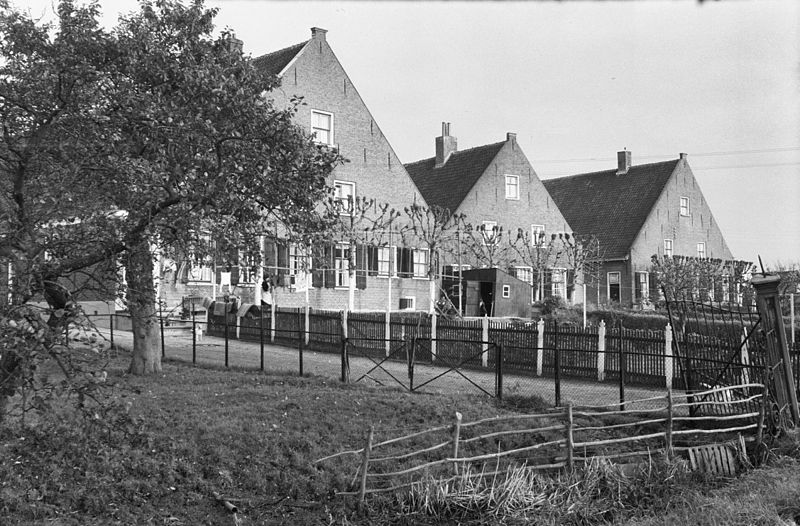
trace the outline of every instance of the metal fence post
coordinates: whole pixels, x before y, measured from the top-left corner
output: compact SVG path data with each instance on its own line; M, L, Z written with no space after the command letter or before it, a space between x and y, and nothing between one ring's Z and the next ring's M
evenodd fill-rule
M263 303L260 310L259 331L260 355L260 369L263 373L264 369L264 309L265 311Z
M194 309L192 309L192 361L193 365L196 365L196 322Z
M297 313L298 321L298 341L299 363L299 376L303 377L303 344L304 340L303 329L303 313L299 308Z
M160 335L162 355L162 360L165 356L165 345L164 328L163 313L161 300L159 300L159 315L160 331Z
M482 318L482 365L484 368L488 367L488 355L489 339L488 335L489 329L489 319L486 315Z
M411 349L407 354L408 358L408 367L409 387L410 391L413 391L414 371L417 336L412 336Z
M496 344L496 357L495 361L496 379L496 396L498 400L502 400L503 396L503 351L502 344Z
M229 332L227 311L224 314L224 340L225 338L224 355L225 367L227 368L229 365Z
M554 321L553 328L553 343L554 353L555 385L555 406L561 406L561 369L558 332L558 323Z
M625 411L625 391L626 357L624 349L623 332L623 328L622 321L620 321L619 326L619 387L620 409Z

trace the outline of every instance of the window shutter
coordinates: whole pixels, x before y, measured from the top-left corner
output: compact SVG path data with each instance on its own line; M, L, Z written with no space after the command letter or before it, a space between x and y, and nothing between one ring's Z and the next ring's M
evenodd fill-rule
M275 271L275 267L277 263L276 256L276 248L275 240L271 239L266 239L264 242L264 265L267 274L273 274Z
M413 276L413 253L411 249L405 248L398 248L399 273L399 277L403 278L407 278Z
M231 284L232 286L236 286L239 284L240 270L238 265L234 265L230 267L231 277Z
M320 247L315 246L312 251L312 287L317 288L323 288L324 284L324 250Z
M566 292L568 300L572 300L575 286L575 269L568 269L566 272Z
M334 254L335 245L329 244L324 247L325 252L324 259L324 288L334 288L336 284L336 274Z
M367 283L366 275L367 273L367 262L366 260L368 251L366 246L360 244L355 247L356 251L355 255L356 263L356 288L362 290L366 289Z
M370 276L377 276L378 272L379 263L378 262L378 247L372 246L366 246L367 262L367 274Z

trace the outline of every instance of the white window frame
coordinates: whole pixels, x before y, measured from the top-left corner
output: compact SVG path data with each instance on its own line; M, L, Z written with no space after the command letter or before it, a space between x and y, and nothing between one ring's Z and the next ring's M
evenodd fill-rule
M560 297L566 299L566 268L551 268L551 295ZM556 278L557 274L559 277L558 281Z
M531 224L531 242L533 246L544 246L546 243L545 235L546 235L545 224Z
M482 221L481 229L481 233L483 240L483 244L486 246L495 245L499 243L499 239L498 232L494 229L498 229L497 221ZM487 236L486 232L495 232L491 238Z
M704 242L698 242L696 247L697 251L697 257L701 259L705 259L706 257L706 243Z
M429 253L429 249L426 248L422 249L412 249L412 256L413 278L428 278ZM423 260L425 261L418 261L418 259Z
M520 179L518 175L510 175L506 174L505 177L505 199L510 200L520 200Z
M349 288L350 281L349 268L349 252L351 249L349 243L337 243L334 248L335 287L336 288Z
M502 298L510 298L511 296L511 286L506 284L502 286Z
M339 215L351 215L354 211L354 204L356 197L356 183L354 182L339 180L334 180L333 184L335 193L334 194L334 198L339 208ZM347 195L343 195L342 189L349 188L351 192Z
M252 267L241 263L246 259L244 256L245 252L239 251L239 266L239 284L255 284L257 280L257 273L255 270L251 270Z
M614 271L612 272L607 272L607 301L612 301L610 291L612 283L611 282L611 276L616 274L617 278L617 282L613 284L620 286L619 287L620 291L620 299L621 301L622 294L621 271Z
M312 109L311 112L311 130L315 142L332 146L335 145L334 136L334 114L332 113L320 110ZM317 115L330 117L330 128L326 130L327 129L317 126L316 125L315 118ZM317 132L318 131L326 131L328 134L328 139L327 141L319 139Z
M533 274L531 266L514 266L515 272L515 277L526 283L531 284L533 283ZM520 277L520 273L524 273L528 279L523 279Z
M674 244L672 239L664 239L664 244L663 242L664 248L664 256L672 257L674 252L673 247Z
M408 311L416 310L415 304L416 298L413 296L403 296L399 298L399 301L398 306L399 310ZM404 301L409 301L410 299L410 307L400 308L400 303Z
M635 298L636 300L641 299L649 299L650 294L649 293L650 286L649 281L649 272L645 271L636 271L635 275L640 288L641 298Z
M377 274L378 277L386 278L394 276L397 274L397 247L393 245L392 246L378 247L377 252L378 261ZM394 254L395 258L392 258L392 254Z
M688 217L690 214L690 204L689 197L685 196L680 196L679 206L680 208L680 216L684 217Z

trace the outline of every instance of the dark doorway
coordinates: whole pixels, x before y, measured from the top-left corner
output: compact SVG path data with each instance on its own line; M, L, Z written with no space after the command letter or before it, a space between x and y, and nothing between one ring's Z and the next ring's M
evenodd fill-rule
M480 284L480 295L485 311L480 314L482 316L484 315L493 316L494 282L486 282L482 281Z

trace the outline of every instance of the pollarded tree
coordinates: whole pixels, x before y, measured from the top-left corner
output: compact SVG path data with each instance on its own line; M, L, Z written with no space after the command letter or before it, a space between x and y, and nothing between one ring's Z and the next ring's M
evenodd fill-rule
M152 247L190 241L201 232L225 232L248 244L261 232L264 219L291 225L295 231L317 230L326 226L318 205L328 194L325 178L340 159L336 153L315 144L309 135L293 123L294 107L277 109L265 95L278 81L257 71L238 49L230 33L212 36L215 11L196 1L188 6L166 0L142 3L140 11L123 19L113 34L99 28L97 6L75 7L71 1L61 2L57 27L40 26L25 15L9 10L0 19L0 111L5 131L0 144L0 169L2 173L0 256L14 264L19 302L43 294L57 313L70 302L70 290L57 286L61 277L121 259L127 268L128 296L135 326L131 371L139 375L160 371L160 357L156 345Z
M437 273L441 267L440 263L442 251L449 252L457 248L458 242L457 237L462 229L464 218L463 214L452 214L450 210L434 205L429 207L421 206L415 202L410 206L405 208L404 213L408 220L402 231L405 244L420 244L427 249L428 257L429 303L429 313L434 313L436 302L436 285Z

